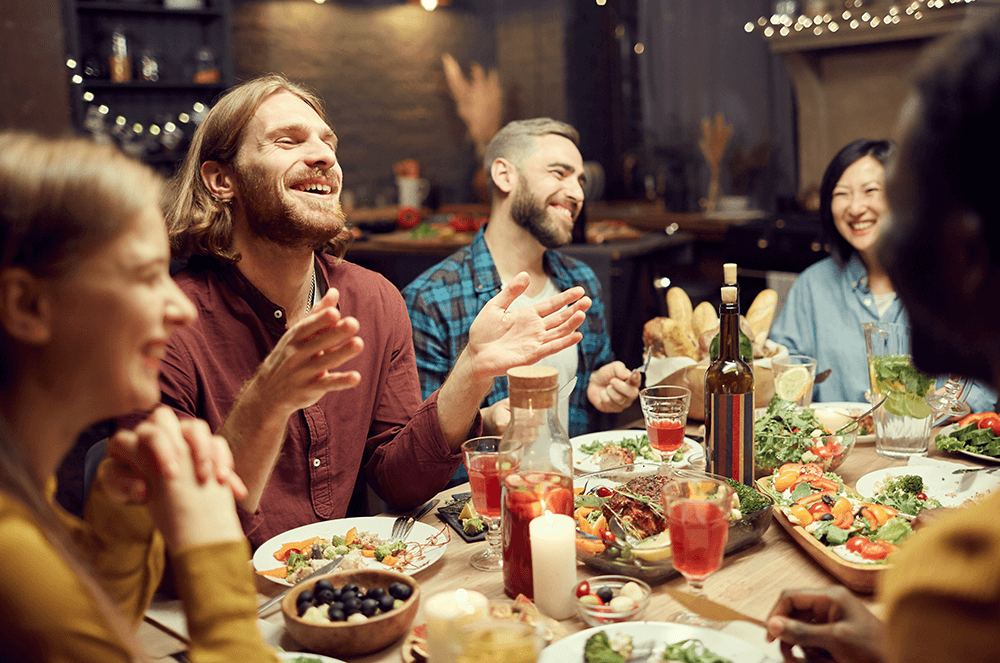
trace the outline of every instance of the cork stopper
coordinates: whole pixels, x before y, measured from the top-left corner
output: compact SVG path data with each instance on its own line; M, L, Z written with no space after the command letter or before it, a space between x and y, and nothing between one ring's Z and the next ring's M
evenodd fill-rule
M723 303L732 304L737 301L737 288L733 286L725 286L721 288L721 298Z
M723 267L724 269L724 283L728 285L735 285L737 281L737 263L724 263Z
M507 371L510 400L511 407L537 409L543 409L555 406L558 386L558 371L555 367L539 366L520 366Z

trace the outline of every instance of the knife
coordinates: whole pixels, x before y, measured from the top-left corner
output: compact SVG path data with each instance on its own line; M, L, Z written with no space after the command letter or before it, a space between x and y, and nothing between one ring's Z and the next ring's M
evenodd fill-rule
M257 615L261 614L274 605L281 601L290 590L299 584L316 576L330 572L342 561L344 556L341 555L316 571L310 574L291 587L286 589L274 597L270 599L257 608Z
M739 612L721 604L706 598L694 595L668 587L663 588L669 596L686 608L706 618L718 621L725 621L740 620L750 622L766 629L766 624L762 621Z

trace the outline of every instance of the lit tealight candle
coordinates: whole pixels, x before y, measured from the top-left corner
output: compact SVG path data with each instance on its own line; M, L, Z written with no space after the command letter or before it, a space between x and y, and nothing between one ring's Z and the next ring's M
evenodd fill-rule
M542 612L555 619L566 619L574 614L574 599L573 592L576 582L575 522L570 516L548 512L534 519L529 524L529 532L532 560L534 601Z
M478 592L462 589L435 594L426 601L423 608L426 619L427 641L429 659L435 663L452 663L450 641L458 636L461 627L487 617L488 611L488 600L484 595Z

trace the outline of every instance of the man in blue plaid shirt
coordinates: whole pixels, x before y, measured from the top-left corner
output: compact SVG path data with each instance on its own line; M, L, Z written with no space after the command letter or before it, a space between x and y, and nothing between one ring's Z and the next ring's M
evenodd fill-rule
M583 341L538 363L559 368L561 385L576 375L577 383L567 401L560 402L560 417L572 437L592 430L597 412L617 413L629 406L638 395L638 381L622 362L614 361L606 326L599 281L590 267L553 249L571 241L573 226L584 202L583 184L585 179L577 132L571 125L545 118L508 123L492 140L487 149L484 167L489 176L492 206L488 224L478 232L472 243L422 274L403 290L413 328L417 363L423 394L430 394L442 384L454 362L467 343L470 325L485 303L498 293L502 286L522 270L530 275L530 288L513 303L509 310L532 304L575 285L583 286L594 301L581 328ZM484 434L500 434L510 420L506 378L498 378L483 404Z

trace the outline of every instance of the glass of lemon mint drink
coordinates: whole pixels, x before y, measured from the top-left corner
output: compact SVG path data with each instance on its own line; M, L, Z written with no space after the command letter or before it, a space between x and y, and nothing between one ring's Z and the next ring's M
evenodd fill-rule
M924 375L913 366L909 351L909 328L904 325L885 323L862 323L865 337L872 401L877 402L886 396L886 402L875 414L876 451L882 456L897 459L905 459L915 455L927 455L933 412L925 399L935 386L934 378Z

